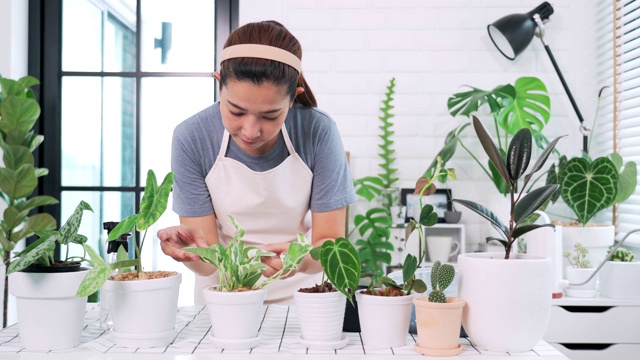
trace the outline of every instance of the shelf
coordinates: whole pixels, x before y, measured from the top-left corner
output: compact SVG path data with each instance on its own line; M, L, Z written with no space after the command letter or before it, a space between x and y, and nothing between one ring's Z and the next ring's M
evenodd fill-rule
M391 267L395 267L402 263L408 252L418 257L421 250L418 231L414 231L410 236L409 241L405 241L405 225L399 225L391 228L391 237L389 241L393 243L396 250L391 253L392 257ZM466 245L465 224L456 224L438 223L431 227L426 227L425 230L426 241L429 241L429 236L450 236L459 243L459 250L449 257L449 263L455 264L457 259L457 254L466 252ZM431 260L427 251L424 262L420 264L424 267L431 265Z

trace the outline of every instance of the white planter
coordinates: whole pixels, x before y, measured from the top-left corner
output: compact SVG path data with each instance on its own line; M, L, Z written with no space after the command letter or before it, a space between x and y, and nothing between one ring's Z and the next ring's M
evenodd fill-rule
M391 297L381 296L365 295L359 291L355 293L357 298L362 341L366 346L382 348L404 346L407 339L412 306L413 295Z
M53 350L71 348L77 346L80 342L86 308L87 297L79 298L75 296L79 286L88 270L60 273L37 273L17 272L9 275L10 293L16 297L19 330L22 343L28 350Z
M110 312L113 322L112 334L117 345L125 347L142 348L161 347L169 345L174 338L178 297L182 276L178 273L177 275L165 278L142 280L120 281L109 280L102 286L106 291Z
M599 291L600 295L611 298L620 299L640 299L640 262L620 262L608 261L599 272Z
M233 350L246 349L250 349L256 346L261 342L258 333L263 305L264 300L266 296L266 290L263 289L243 292L222 292L205 288L203 292L212 326L211 336L214 345L219 348Z
M462 320L464 328L474 344L485 350L501 352L517 352L528 351L541 340L546 331L550 314L552 294L550 278L552 269L550 259L537 256L511 253L511 259L505 260L503 253L468 253L458 255L459 297L466 301Z
M573 254L575 244L579 243L588 249L588 253L586 257L594 268L598 266L605 258L607 254L607 250L614 244L615 232L615 227L611 225L607 226L592 226L584 227L562 226L563 248L563 252L569 252ZM570 265L567 259L563 257L563 269Z
M575 268L568 266L565 270L567 280L569 284L565 290L565 295L571 297L587 298L596 296L597 290L596 286L597 274L590 279L585 285L571 285L574 284L581 283L585 281L594 273L595 269L593 268Z
M342 329L344 317L346 301L346 296L338 291L326 293L304 293L297 291L294 294L294 299L301 327L301 332L300 343L308 348L328 350L343 348L348 342L348 338L342 334Z

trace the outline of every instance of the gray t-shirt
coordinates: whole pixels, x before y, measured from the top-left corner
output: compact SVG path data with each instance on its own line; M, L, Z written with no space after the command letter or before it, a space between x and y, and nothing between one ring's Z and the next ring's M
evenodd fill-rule
M356 197L345 154L339 133L334 121L322 111L295 103L289 111L284 123L295 150L313 173L310 208L314 212L324 212L338 209L355 201ZM190 217L205 216L214 213L211 197L205 179L216 160L221 146L224 129L221 118L219 103L216 103L179 124L174 130L172 146L172 170L175 175L173 191L173 209L179 216ZM281 132L277 142L267 154L256 156L247 154L230 138L226 156L242 163L254 171L263 172L276 167L284 161L289 154Z

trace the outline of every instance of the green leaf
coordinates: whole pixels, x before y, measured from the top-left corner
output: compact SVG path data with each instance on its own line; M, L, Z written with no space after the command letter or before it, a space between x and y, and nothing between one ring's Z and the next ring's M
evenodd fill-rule
M439 261L435 261L432 266L430 278L431 284L433 290L437 290L438 289L437 284L438 286L438 272L440 268L441 264L441 262Z
M523 128L516 133L510 142L507 154L507 168L510 179L514 183L525 173L531 159L532 139L531 133L529 129Z
M546 201L550 199L557 190L559 186L556 184L551 185L545 185L530 192L522 198L516 203L514 213L515 215L514 220L516 224L519 223L541 207Z
M130 268L139 265L139 261L134 259L125 259L123 260L117 261L111 264L109 264L109 269L110 267L111 271L118 270L121 272L128 272L132 269Z
M438 285L437 290L443 291L448 288L448 287L452 282L455 276L455 268L450 264L443 264L440 268L438 272L438 276L437 281Z
M41 196L36 196L29 199L28 200L15 205L16 209L20 211L28 211L38 207L43 206L56 204L60 201L51 196L43 195L39 195Z
M13 170L17 170L22 166L26 164L33 166L34 164L34 159L33 155L28 147L23 146L19 145L9 145L5 144L2 146L3 152L3 160L6 168Z
M11 206L5 209L3 217L5 222L9 229L14 229L20 225L26 220L29 211L21 211L15 206Z
M120 238L123 234L127 233L132 232L135 225L138 219L138 214L133 214L119 222L117 226L110 232L108 237L108 241L112 241Z
M429 227L435 225L438 221L438 214L434 211L434 207L430 204L425 204L421 210L419 222L421 225Z
M335 287L347 297L352 302L352 297L356 290L358 285L361 269L361 263L356 249L347 238L340 237L333 241L325 241L322 246L321 264L327 277Z
M374 176L367 176L354 181L354 186L357 195L361 196L370 201L377 196L380 195L381 191L384 187L384 182L381 178Z
M558 142L563 136L562 137L558 137L551 142L549 144L544 150L532 168L529 174L525 175L525 181L523 187L524 189L533 175L535 173L541 169L548 158L553 151L555 147ZM565 159L566 162L566 156Z
M89 255L91 260L92 260L94 268L96 267L107 266L105 262L102 258L90 245L86 243L82 245L85 250Z
M313 260L319 261L321 258L322 251L322 247L315 247L317 248L313 248L310 252L310 254Z
M482 105L488 104L492 113L496 113L502 108L499 104L500 100L506 98L511 98L515 97L515 89L510 85L497 86L493 91L482 90L474 87L468 86L472 90L457 93L452 95L447 101L447 106L450 113L453 117L460 115L469 117L472 113L477 112Z
M25 164L15 171L7 168L0 168L0 189L4 192L12 199L24 198L28 196L33 192L37 185L37 179L33 165Z
M76 297L83 297L88 296L94 293L99 290L102 286L108 279L111 274L112 270L109 266L104 263L93 267L87 274L81 283L76 293Z
M30 76L24 76L18 80L18 83L25 89L30 88L41 83L40 82L37 78Z
M518 226L513 230L512 235L513 240L517 239L527 233L542 227L555 227L555 225L551 224L528 224L524 225Z
M423 293L427 291L427 286L425 282L421 279L420 279L417 278L413 280L413 291L419 293Z
M29 217L23 227L18 231L13 233L10 240L15 243L23 239L32 235L37 232L45 230L50 230L55 229L56 225L56 221L50 214L46 213L39 213Z
M617 195L614 201L615 204L621 203L630 197L634 192L636 188L637 182L637 167L635 162L627 162L625 166L623 171L619 174L618 185L617 184L618 191Z
M75 238L80 225L82 220L83 212L85 210L93 211L90 205L84 201L80 201L72 214L67 220L61 227L58 232L59 234L59 239L58 241L62 244L66 245Z
M402 272L403 274L403 282L406 283L411 279L413 278L418 266L418 262L416 256L409 254L408 253L404 260Z
M470 209L484 218L490 222L504 237L504 238L508 238L509 229L502 222L493 212L482 205L468 200L456 199L452 199L452 201L460 204Z
M152 170L149 170L147 176L147 181L144 194L140 206L140 210L138 214L138 219L136 226L139 231L145 230L151 226L162 216L166 209L170 193L172 189L174 177L173 172L168 173L159 187L158 188L155 175Z
M602 157L595 160L590 164L587 160L580 158L573 158L569 160L564 168L559 174L559 178L561 189L561 195L564 201L574 212L581 224L586 224L600 211L613 205L613 203L617 195L618 175L614 163L608 158Z
M2 90L2 98L6 98L10 96L25 97L25 88L17 81L12 79L0 77L0 86Z
M0 121L0 131L5 132L15 128L27 131L33 128L34 125L40 114L40 107L37 101L32 99L20 97L11 96L4 99L0 104L0 112L2 116L2 121Z
M20 271L33 263L50 250L51 246L56 242L57 238L56 234L48 237L36 246L30 249L29 253L24 253L16 260L12 262L9 266L8 270L8 274L15 272Z
M486 131L477 117L473 116L473 125L479 140L490 160L496 168L505 182L509 183L509 175L501 155L498 149L491 139L490 135Z
M540 79L533 77L521 77L514 82L515 95L513 99L498 115L498 125L512 135L521 129L526 128L530 129L533 133L540 133L548 122L551 116L550 109L550 99L545 85Z

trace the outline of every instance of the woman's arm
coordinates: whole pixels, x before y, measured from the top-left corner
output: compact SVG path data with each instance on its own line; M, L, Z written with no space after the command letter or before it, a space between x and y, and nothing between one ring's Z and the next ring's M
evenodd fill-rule
M197 255L184 252L183 248L196 245L200 247L207 247L211 245L219 243L215 213L207 216L197 217L180 217L180 225L163 229L158 232L158 236L161 242L161 248L164 253L178 261L182 262L190 269L199 275L206 276L213 274L216 270L213 265L201 262Z
M345 237L346 219L346 206L338 209L326 212L312 212L312 243L314 248L321 246L326 241L333 241L339 237ZM317 273L322 271L321 264L317 261L313 260L311 256L307 256L299 267L299 271L305 273Z

